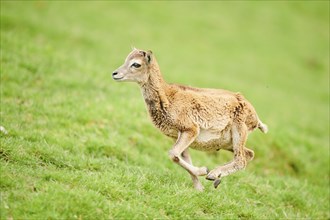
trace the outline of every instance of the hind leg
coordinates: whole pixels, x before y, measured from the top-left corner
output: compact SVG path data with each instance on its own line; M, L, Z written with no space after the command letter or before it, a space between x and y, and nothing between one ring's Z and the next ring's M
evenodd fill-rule
M233 145L234 159L230 162L224 165L220 166L209 172L206 178L206 179L215 181L214 186L216 187L218 186L220 182L219 178L222 177L226 176L245 168L247 164L247 161L252 159L254 154L252 150L245 148L245 144L247 139L247 128L245 124L236 122L233 126L232 131L232 137Z
M248 148L244 147L245 155L248 162L253 160L254 158L254 151Z
M246 147L244 147L245 155L247 159L248 162L253 160L254 158L254 151ZM233 149L228 149L228 151L233 152L234 152Z

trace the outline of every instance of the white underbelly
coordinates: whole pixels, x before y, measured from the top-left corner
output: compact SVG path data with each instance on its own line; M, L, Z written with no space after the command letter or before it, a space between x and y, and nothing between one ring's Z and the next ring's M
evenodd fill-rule
M219 134L215 132L214 131L201 129L199 134L197 138L196 139L197 142L206 142L217 139L219 138Z
M232 147L232 140L231 133L230 129L225 129L221 131L209 130L207 130L201 129L199 134L198 136L193 143L192 142L191 148L198 150L205 151L214 151L222 149L231 149Z

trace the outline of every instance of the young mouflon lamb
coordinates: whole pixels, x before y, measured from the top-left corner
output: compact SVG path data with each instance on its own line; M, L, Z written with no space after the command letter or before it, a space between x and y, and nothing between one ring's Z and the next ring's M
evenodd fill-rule
M144 99L150 116L154 125L164 134L176 140L176 141L169 153L169 158L178 164L190 173L195 189L202 191L203 187L198 178L198 176L206 175L206 179L213 181L215 189L220 184L221 178L231 174L246 167L248 161L252 160L254 156L254 152L245 146L248 134L258 127L264 134L268 130L266 125L262 123L253 107L241 94L219 89L214 89L196 88L174 84L169 84L165 82L161 74L158 63L151 51L146 51L135 49L127 56L124 64L112 73L113 79L118 82L127 81L137 82L141 88ZM210 171L205 167L194 167L189 152L189 148L204 151L217 151L221 149L227 150L234 153L234 159L225 165L219 166Z

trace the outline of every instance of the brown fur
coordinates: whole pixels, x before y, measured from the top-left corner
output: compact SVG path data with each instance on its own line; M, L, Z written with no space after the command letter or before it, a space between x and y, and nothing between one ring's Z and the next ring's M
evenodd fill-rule
M177 140L173 147L169 152L170 158L189 172L191 175L195 188L203 191L203 187L196 176L207 175L207 179L215 181L215 188L220 182L220 178L245 168L247 162L253 159L254 155L253 151L245 147L248 133L257 128L266 133L268 128L259 119L254 108L241 94L219 89L208 89L196 88L180 85L166 83L163 79L157 62L151 51L145 51L134 49L127 57L124 64L113 73L113 78L117 81L133 81L139 83L150 116L153 123L164 134ZM199 150L206 151L213 151L223 149L234 152L234 160L225 165L220 166L209 172L206 167L196 167L192 165L190 156L188 150L189 147Z

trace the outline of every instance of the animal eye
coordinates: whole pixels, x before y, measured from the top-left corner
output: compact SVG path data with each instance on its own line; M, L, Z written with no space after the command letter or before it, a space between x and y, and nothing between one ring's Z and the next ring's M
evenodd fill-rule
M137 68L141 67L141 65L137 63L134 63L130 66L133 67Z

